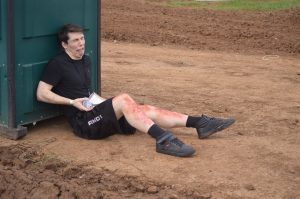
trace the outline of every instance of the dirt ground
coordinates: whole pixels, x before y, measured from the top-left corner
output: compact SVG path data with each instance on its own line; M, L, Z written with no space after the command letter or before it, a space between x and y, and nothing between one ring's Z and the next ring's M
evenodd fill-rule
M202 113L215 116L234 117L237 121L232 127L205 140L199 140L194 129L182 128L173 129L174 134L188 144L192 145L198 152L191 158L178 158L161 154L155 152L155 142L150 136L139 132L131 136L116 135L104 140L90 141L81 139L73 135L69 126L63 117L43 121L34 126L28 126L28 135L17 142L0 137L0 198L120 198L173 199L190 198L194 199L215 198L279 198L290 199L299 198L300 192L300 56L300 20L299 9L276 12L232 12L167 8L162 5L162 1L102 0L102 35L101 88L102 96L107 98L125 92L130 94L138 103L149 104L176 111L194 115Z
M117 0L111 1L105 0L101 2L103 7L102 12L102 37L109 40L124 41L134 43L143 43L154 46L170 45L181 46L197 50L207 50L227 52L236 52L248 54L287 54L300 54L300 8L282 11L264 12L242 11L214 11L201 9L181 8L171 8L163 6L166 0Z

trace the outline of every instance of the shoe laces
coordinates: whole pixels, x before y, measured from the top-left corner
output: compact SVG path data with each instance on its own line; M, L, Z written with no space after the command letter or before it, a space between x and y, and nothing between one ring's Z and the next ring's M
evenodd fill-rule
M182 141L177 138L175 138L170 140L169 141L169 142L176 145L180 147L182 147L184 144Z
M209 117L205 115L202 115L202 118L208 121L210 120L214 120L216 118L212 117Z
M213 117L209 117L205 115L202 115L200 120L198 121L197 128L200 128L198 127L202 128L206 126L210 121L216 119Z

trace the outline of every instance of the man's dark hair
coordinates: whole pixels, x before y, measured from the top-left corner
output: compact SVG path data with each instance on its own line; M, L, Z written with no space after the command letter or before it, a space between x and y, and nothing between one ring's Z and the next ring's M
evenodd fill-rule
M58 41L60 45L62 43L60 42L68 43L69 38L68 33L83 33L83 28L78 25L72 24L67 24L65 25L61 28L61 29L58 34Z

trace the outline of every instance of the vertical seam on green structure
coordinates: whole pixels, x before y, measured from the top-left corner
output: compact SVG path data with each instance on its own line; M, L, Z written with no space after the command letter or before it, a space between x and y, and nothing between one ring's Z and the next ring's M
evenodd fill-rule
M101 94L101 0L97 1L97 43L98 41L97 48L97 59L98 63L97 70L97 76L96 81L98 82L97 89L99 93L100 96Z
M15 49L14 43L15 45L14 38L14 0L9 0L7 3L7 12L8 16L7 21L7 39L8 37L7 46L7 71L8 99L8 127L11 128L15 128L16 126L16 112L15 85L15 60L14 47Z

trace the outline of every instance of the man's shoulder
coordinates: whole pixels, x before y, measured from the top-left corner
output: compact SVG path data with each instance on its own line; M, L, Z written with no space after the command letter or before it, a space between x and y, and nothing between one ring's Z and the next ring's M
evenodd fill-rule
M91 59L90 56L85 54L83 57L84 62L88 65L92 64L91 63Z
M68 57L64 54L66 53L60 53L50 59L48 62L48 65L52 66L53 65L66 65L69 61L68 62Z
M54 57L49 60L48 65L54 65L52 64L59 65L67 65L74 62L75 61L71 59L65 52L62 52L58 54ZM85 62L82 62L86 65L90 65L91 63L91 59L89 55L84 55L83 57L83 61Z
M62 52L58 53L57 55L50 59L50 61L59 61L57 62L63 61L67 61L68 60L68 56L67 58L66 53Z
M84 54L83 58L86 59L90 60L91 59L89 55L85 54Z

